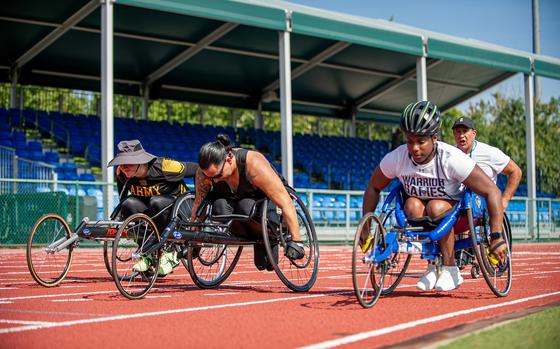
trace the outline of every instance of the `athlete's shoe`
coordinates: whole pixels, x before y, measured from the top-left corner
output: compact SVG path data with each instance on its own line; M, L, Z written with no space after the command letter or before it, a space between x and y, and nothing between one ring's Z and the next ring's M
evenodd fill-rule
M140 272L145 272L154 264L152 255L151 255L147 257L143 257L132 267L133 271Z
M457 266L443 266L440 274L435 285L435 289L438 291L449 291L455 289L463 283L463 279Z
M173 268L175 268L179 263L179 261L177 257L176 252L164 252L160 258L160 262L158 268L158 276L164 276L172 272Z
M437 269L435 264L429 263L426 271L416 285L417 289L424 291L430 290L434 288L436 284L437 279L438 281Z

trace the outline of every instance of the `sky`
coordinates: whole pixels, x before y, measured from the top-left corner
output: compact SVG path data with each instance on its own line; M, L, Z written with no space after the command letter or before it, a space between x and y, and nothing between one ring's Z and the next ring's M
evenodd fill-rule
M528 52L533 52L532 19L532 0L364 0L288 0L292 3L364 17L384 19L419 28L463 38L470 38ZM541 47L541 54L560 59L560 0L539 0ZM491 93L500 92L506 96L523 98L524 94L523 75L518 74L489 90L474 97L460 105L460 109L466 108L470 103L475 103L481 99L491 99ZM546 78L541 78L542 101L549 101L551 97L560 98L560 81Z

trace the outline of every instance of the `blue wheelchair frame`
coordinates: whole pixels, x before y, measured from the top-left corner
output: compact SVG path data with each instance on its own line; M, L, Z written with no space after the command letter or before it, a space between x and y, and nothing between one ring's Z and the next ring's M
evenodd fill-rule
M419 231L417 227L407 227L406 219L401 195L400 195L403 186L399 185L392 190L387 197L382 207L381 212L388 216L394 211L398 227L391 228L385 237L385 246L379 246L366 257L366 261L372 261L376 264L391 258L392 254L399 252L399 242L407 243L409 247L411 242L416 242L421 243L422 249L421 254L421 258L431 260L436 259L440 253L440 249L436 242L448 233L461 216L461 211L466 211L469 227L473 231L475 229L472 216L472 202L473 194L470 189L466 189L461 198L453 210L440 222L436 228L430 231ZM474 247L470 237L469 237L461 239L455 241L455 251ZM393 201L395 201L394 207L390 207ZM478 234L477 236L477 243L479 243Z
M507 296L511 288L512 273L511 254L507 254L506 259L500 263L490 258L489 251L489 237L490 231L485 203L479 201L480 197L466 189L456 205L443 217L418 219L411 223L418 226L410 226L405 215L403 199L401 195L403 186L399 185L391 191L382 206L380 219L373 213L366 213L360 221L354 240L352 271L354 290L360 304L366 308L372 307L381 295L387 295L395 289L406 272L411 255L418 254L424 259L433 260L439 257L440 251L437 241L449 233L459 219L466 217L469 226L457 226L459 235L455 235L454 250L463 252L470 250L472 268L470 275L477 279L479 270L492 292L499 297ZM511 241L507 216L501 225L507 242ZM363 251L364 228L369 230L369 251ZM385 279L387 275L398 276L386 289ZM407 256L404 262L399 258L401 254ZM389 223L396 225L387 227L387 218ZM477 270L475 277L472 270ZM468 230L468 235L462 234Z

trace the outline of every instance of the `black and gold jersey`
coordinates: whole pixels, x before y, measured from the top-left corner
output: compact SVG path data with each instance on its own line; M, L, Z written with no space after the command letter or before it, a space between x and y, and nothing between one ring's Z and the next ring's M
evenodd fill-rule
M188 189L183 180L185 178L194 177L198 168L197 163L185 162L181 162L166 158L159 157L148 164L148 172L145 178L140 178L134 177L127 179L119 166L117 169L117 183L121 201L130 194L144 201L148 201L151 196L168 195L177 196L188 191Z

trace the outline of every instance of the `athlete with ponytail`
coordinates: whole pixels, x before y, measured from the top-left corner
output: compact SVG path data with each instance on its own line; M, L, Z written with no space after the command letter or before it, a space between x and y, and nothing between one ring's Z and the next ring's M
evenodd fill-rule
M280 208L291 237L287 243L286 256L292 259L300 259L304 257L304 250L303 245L300 241L299 228L295 206L286 189L287 182L276 171L262 154L256 151L233 147L228 136L224 134L219 134L216 141L204 144L199 151L199 169L197 170L195 183L196 195L192 210L194 219L202 200L206 198L212 202L212 215L221 215L236 214L249 215L256 201L266 197L272 201L267 211L267 216L273 225L279 226L279 218L276 207ZM246 222L233 221L230 230L235 235L251 237L258 237L262 236L259 217ZM260 270L273 270L272 264L268 261L264 245L255 244L254 249L254 260L256 267ZM277 246L273 249L277 256Z

